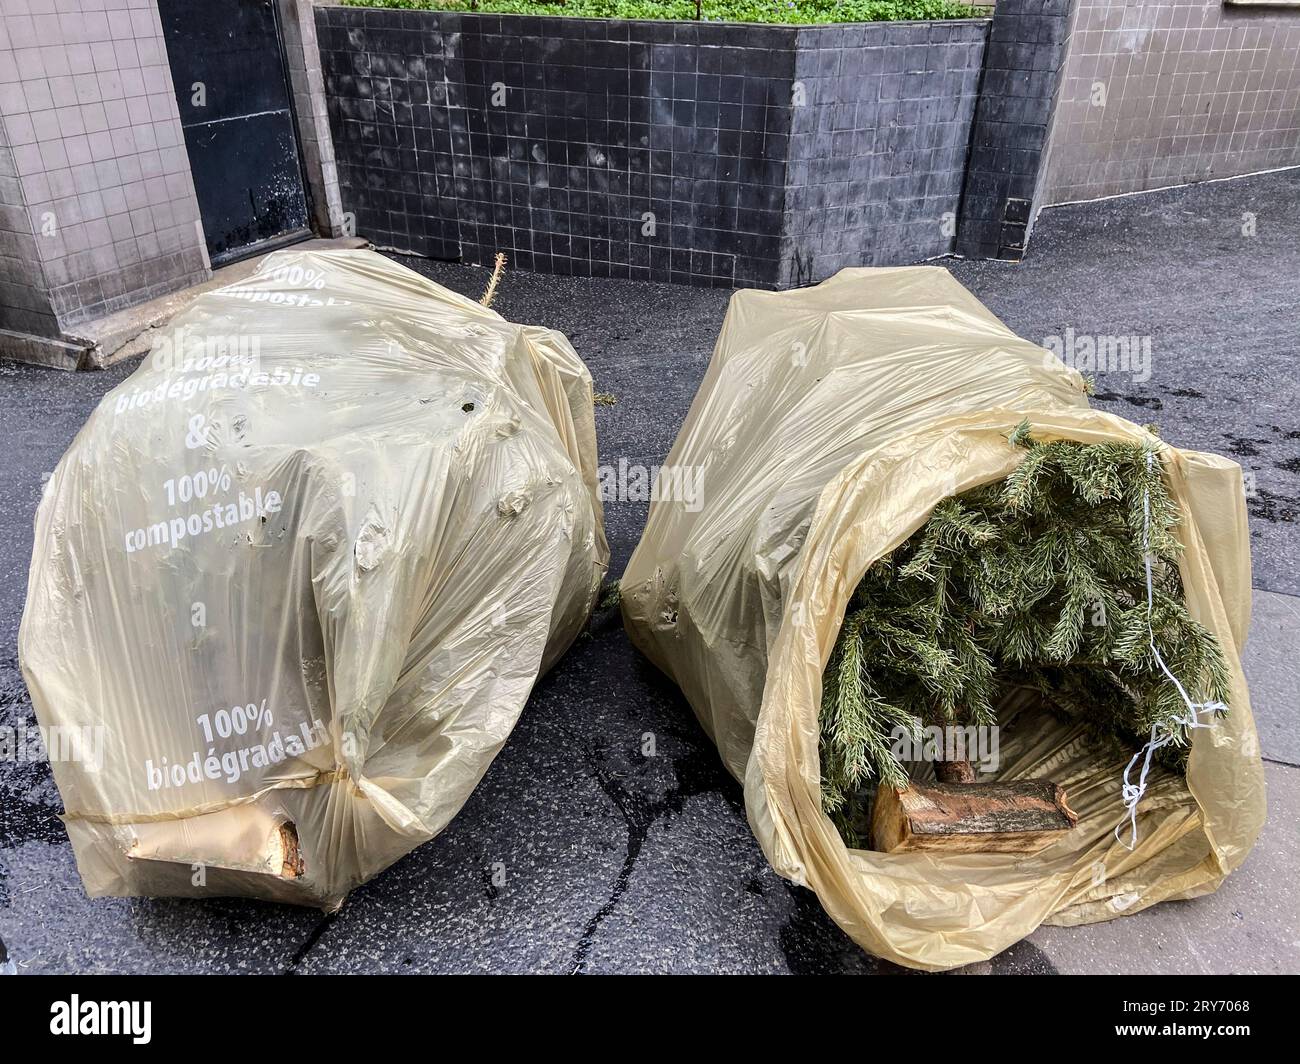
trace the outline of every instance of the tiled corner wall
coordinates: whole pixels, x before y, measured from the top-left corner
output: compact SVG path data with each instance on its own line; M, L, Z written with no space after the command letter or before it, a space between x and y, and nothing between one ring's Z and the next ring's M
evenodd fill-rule
M339 192L333 142L331 137L315 22L313 0L278 0L285 57L302 156L303 167L310 193L308 200L314 231L332 237L348 235Z
M975 120L955 249L966 257L1018 259L1023 255L1034 214L1034 203L1061 67L1065 60L1072 0L999 0L992 22Z
M1225 5L1221 0L1075 0L1076 9L1043 178L1043 204L1087 199L1300 164L1300 8Z
M13 153L8 144L4 124L0 121L0 330L44 336L57 336L57 320L52 309L41 269L30 217L27 211Z
M952 226L942 217L957 210L987 21L854 25L819 28L471 15L322 6L316 15L344 208L356 214L358 233L383 245L439 257L485 262L501 249L521 268L561 273L768 287L822 279L843 265L914 261L951 250Z
M798 30L784 228L785 251L779 283L782 287L822 280L844 267L912 262L952 251L988 24L980 20L855 24L807 27Z
M795 34L790 28L501 16L325 7L316 12L344 207L356 214L358 233L384 246L481 263L502 249L519 268L549 272L722 284L771 284L778 269Z
M50 314L7 303L0 307L0 327L55 336L50 313L61 332L95 316L126 307L208 276L206 254L197 225L198 211L170 79L157 9L151 0L4 0L0 32L0 110L17 184L6 184L6 227L19 221L8 199L20 196L37 256L23 264L29 278L37 261ZM15 299L13 291L0 287L0 300Z

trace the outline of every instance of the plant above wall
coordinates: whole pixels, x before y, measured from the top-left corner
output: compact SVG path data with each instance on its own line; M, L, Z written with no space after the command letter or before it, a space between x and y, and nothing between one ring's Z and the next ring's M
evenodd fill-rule
M988 13L969 4L945 0L699 0L597 0L341 0L345 6L378 7L404 9L591 18L607 18L627 20L700 20L718 22L800 24L978 18Z

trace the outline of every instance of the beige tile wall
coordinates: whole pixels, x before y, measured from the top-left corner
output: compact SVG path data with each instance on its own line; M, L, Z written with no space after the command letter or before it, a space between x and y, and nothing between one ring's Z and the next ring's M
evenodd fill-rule
M28 278L42 285L61 329L202 279L209 274L197 207L157 9L153 0L3 0L0 28L0 114L17 184L6 196L20 195L28 236L34 240L39 263L26 263ZM0 289L0 318L16 319L13 307L6 313L4 289ZM4 223L23 229L22 221L10 210Z
M1085 199L1300 164L1300 9L1225 7L1220 0L1078 0L1040 188L1043 205Z
M329 126L327 105L313 10L313 0L279 0L284 47L306 177L309 188L313 227L320 234L330 236L354 235L346 230L338 183L337 168Z

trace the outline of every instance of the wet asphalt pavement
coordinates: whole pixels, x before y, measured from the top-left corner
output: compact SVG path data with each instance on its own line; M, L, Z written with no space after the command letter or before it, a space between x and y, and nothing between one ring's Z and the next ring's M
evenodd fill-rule
M537 688L504 751L448 830L357 891L336 916L244 900L85 899L61 822L59 797L45 764L0 763L0 933L20 971L153 972L898 972L862 953L824 916L813 894L784 882L769 869L746 824L742 798L676 690L630 648L615 616L605 615ZM1300 170L1046 211L1023 264L947 260L943 263L1013 329L1036 342L1065 335L1150 337L1150 373L1099 373L1097 405L1139 422L1155 421L1171 443L1230 454L1254 475L1250 514L1256 584L1276 616L1267 684L1281 692L1258 707L1270 775L1271 821L1257 854L1214 897L1166 906L1097 928L1045 929L981 967L994 972L1300 970L1292 888L1298 868L1294 683L1276 684L1300 629L1300 443L1300 292ZM730 294L724 290L508 273L495 307L510 319L564 330L615 404L596 409L602 463L659 463L665 457L706 366ZM42 483L97 400L135 367L74 375L0 362L0 725L32 723L32 710L17 668L16 643L31 546L31 524ZM644 526L645 504L607 503L612 576L621 572ZM451 289L478 295L487 271L462 265L402 260ZM645 732L656 735L657 757L640 755Z

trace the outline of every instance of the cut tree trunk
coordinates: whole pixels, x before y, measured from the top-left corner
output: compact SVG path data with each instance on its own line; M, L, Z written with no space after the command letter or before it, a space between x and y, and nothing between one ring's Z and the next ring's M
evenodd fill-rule
M969 760L965 759L944 760L938 759L933 762L936 776L939 782L947 784L970 784L975 782L976 776L974 768Z
M914 783L900 791L889 785L880 785L874 804L871 833L873 849L884 852L1006 853L1035 854L1067 834L1077 823L1077 816L1068 806L1063 788L1048 780L1026 780L1003 783Z

